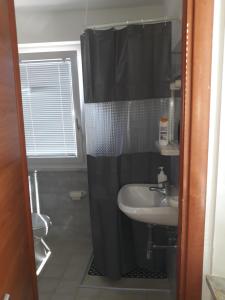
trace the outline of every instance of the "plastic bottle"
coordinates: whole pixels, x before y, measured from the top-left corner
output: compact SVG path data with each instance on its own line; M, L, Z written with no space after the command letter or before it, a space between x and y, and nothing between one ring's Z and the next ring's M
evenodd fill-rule
M164 146L168 145L169 138L168 135L168 118L166 117L162 117L160 118L159 127L159 145Z
M159 169L160 171L158 175L158 182L159 186L162 186L162 183L167 181L167 176L164 171L164 167L160 166Z

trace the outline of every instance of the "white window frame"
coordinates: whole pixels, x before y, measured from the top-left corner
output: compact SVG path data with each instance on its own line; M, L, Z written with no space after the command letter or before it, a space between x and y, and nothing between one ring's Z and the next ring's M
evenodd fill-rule
M20 44L19 47L20 60L44 59L59 58L70 58L72 66L73 93L74 99L74 105L76 120L76 128L77 150L78 154L77 157L28 157L28 166L29 170L70 170L85 169L86 167L85 145L84 130L84 122L82 118L81 113L83 106L83 95L82 74L81 55L80 42L63 42L61 43L52 43L24 44Z

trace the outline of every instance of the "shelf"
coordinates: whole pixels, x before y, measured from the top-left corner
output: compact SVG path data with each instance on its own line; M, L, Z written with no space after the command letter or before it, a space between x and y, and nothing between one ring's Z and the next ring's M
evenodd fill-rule
M161 155L168 156L179 156L180 153L179 148L179 144L175 142L171 144L166 145L168 146L163 146L159 145L159 144L158 140L156 143L156 147L157 147Z

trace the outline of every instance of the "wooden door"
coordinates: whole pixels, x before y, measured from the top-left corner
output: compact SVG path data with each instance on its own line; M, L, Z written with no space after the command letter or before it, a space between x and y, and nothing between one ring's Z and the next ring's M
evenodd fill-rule
M10 295L10 300L30 300L37 299L37 294L32 232L28 186L23 125L19 74L14 6L12 0L0 0L0 300L4 299L5 292Z
M209 117L210 105L211 62L213 18L213 12L214 0L184 0L183 33L183 50L182 91L183 105L182 116L181 141L180 172L181 176L180 181L179 235L178 268L178 282L177 299L182 300L201 300L203 263L204 237L205 211L205 207L207 176L208 144Z

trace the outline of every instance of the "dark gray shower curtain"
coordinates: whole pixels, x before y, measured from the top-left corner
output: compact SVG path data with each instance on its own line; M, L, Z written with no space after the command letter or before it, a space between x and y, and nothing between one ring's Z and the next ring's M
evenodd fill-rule
M103 274L113 279L118 279L137 265L146 265L147 228L145 224L134 222L119 211L117 203L117 195L119 190L124 184L133 183L156 183L157 167L164 166L168 175L170 174L170 158L161 156L154 152L154 144L158 134L158 121L161 112L165 113L165 99L171 95L169 90L171 62L171 23L167 22L162 24L134 25L117 30L113 28L108 30L86 30L81 39L85 109L89 190L94 257L97 269ZM165 258L164 251L155 250L150 266L153 271L165 271ZM136 240L135 236L141 239Z
M136 268L136 266L148 268L155 272L166 272L165 263L165 250L157 250L153 251L153 256L151 260L147 262L146 255L148 230L146 224L140 222L132 221L118 209L117 201L117 197L119 190L123 185L133 183L156 183L156 179L157 169L159 165L164 165L166 174L170 174L170 157L162 157L157 153L147 153L125 154L116 157L106 157L108 156L94 157L89 154L87 158L91 220L93 242L94 258L95 264L99 272L113 279L118 279L124 274ZM158 244L165 243L164 237L160 228L155 228L155 232L160 232L160 237L158 234Z
M162 24L133 25L117 30L113 28L106 30L93 30L89 29L85 31L81 38L83 68L84 86L84 97L85 103L102 102L140 99L161 98L165 98L170 96L170 92L169 87L171 75L171 22L166 22Z

